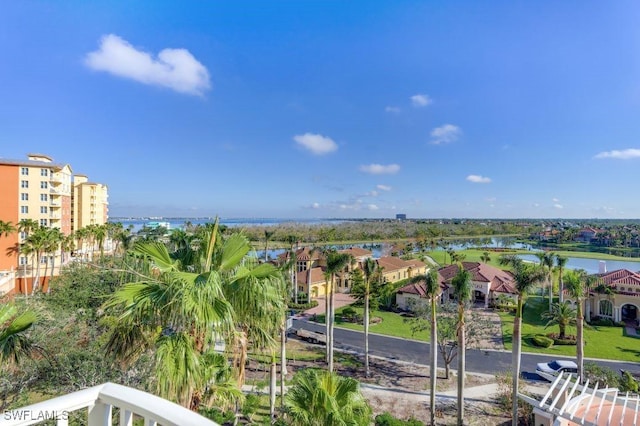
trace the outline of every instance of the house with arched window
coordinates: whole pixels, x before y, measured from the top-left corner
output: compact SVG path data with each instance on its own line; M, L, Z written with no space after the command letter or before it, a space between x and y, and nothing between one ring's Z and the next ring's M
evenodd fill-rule
M640 325L640 273L623 269L596 274L596 286L590 290L589 298L586 304L585 311L587 321L597 317L610 319L616 322L624 322L633 323L636 325Z

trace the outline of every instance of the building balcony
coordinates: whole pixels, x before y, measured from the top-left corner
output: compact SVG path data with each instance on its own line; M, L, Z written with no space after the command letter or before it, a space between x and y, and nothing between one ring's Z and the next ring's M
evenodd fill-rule
M61 176L51 175L50 179L50 183L54 185L57 185L62 184L63 181Z
M50 219L56 220L60 220L61 218L61 213L58 211L54 212L52 210L49 214Z
M159 425L168 426L188 425L193 426L218 426L217 424L183 407L148 393L124 386L110 383L100 385L14 410L4 412L0 425L12 426L26 426L54 420L57 426L67 426L72 412L86 411L86 425L91 426L111 426L114 414L119 420L119 426L132 426L134 419L144 419L144 425L155 426Z

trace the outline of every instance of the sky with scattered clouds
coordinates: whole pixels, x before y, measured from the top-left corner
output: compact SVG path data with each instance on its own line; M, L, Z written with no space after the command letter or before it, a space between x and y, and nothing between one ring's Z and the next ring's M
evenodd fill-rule
M21 159L29 152L42 152L109 187L111 216L191 216L316 218L321 217L394 217L397 212L415 218L465 217L474 218L639 218L640 206L640 3L629 0L610 2L504 2L344 1L138 2L77 1L49 2L27 0L0 3L0 94L0 158Z

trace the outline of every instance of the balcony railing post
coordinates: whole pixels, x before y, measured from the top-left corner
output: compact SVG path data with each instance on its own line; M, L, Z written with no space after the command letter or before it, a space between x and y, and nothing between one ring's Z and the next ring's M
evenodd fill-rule
M120 426L132 426L133 424L133 414L131 411L120 408Z
M88 408L88 426L112 426L111 405L105 404L98 401L93 405Z

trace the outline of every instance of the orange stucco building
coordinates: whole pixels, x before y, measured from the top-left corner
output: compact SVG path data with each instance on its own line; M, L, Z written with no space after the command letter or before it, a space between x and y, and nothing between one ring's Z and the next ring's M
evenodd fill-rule
M101 195L98 209L101 213L98 219L88 221L81 217L74 215L73 199L74 193L74 177L70 165L54 162L51 157L41 154L28 154L27 159L19 160L0 158L0 221L9 223L17 229L21 221L29 219L46 228L58 228L66 237L75 230L73 224L88 223L104 224L107 220L106 209L107 190L105 185L100 185ZM22 244L28 236L28 230L20 229L0 237L0 295L16 292L28 292L32 288L33 272L39 262L42 269L54 265L56 274L65 259L60 249L52 253L43 254L38 260L33 254L25 253ZM80 180L86 183L86 177L82 176ZM46 278L42 277L42 283L46 285ZM83 215L81 209L78 215Z

